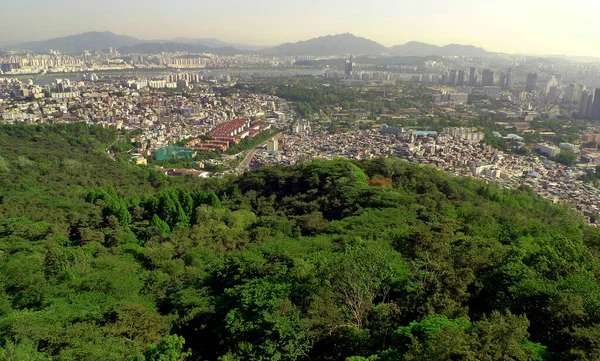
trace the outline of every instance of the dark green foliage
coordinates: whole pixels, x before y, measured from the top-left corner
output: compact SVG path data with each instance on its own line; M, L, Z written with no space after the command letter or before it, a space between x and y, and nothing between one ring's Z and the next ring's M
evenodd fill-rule
M577 155L573 153L565 151L561 151L558 155L554 157L554 161L567 166L574 166L576 163L577 159Z
M352 162L343 160L311 162L291 167L273 167L224 179L167 178L161 173L107 156L104 149L119 137L115 130L75 125L39 126L0 126L0 360L307 360L320 361L347 360L600 360L600 300L599 269L600 231L585 224L580 214L537 197L530 188L507 190L465 178L455 178L430 168L392 159Z
M363 89L359 87L348 87L333 79L322 80L322 79L295 77L297 78L285 78L278 80L271 79L267 82L249 85L239 84L238 87L256 92L276 95L281 98L294 102L302 116L309 119L320 112L331 114L336 112L335 107L341 107L343 112L351 110L361 110L370 112L374 115L396 112L401 109L409 108L414 106L409 99L401 94L396 94L396 90L389 90L388 93L394 94L394 99L384 100L379 97L370 89Z
M151 361L182 361L191 355L191 352L182 352L183 346L185 344L185 340L181 337L176 335L170 335L158 344L153 344L149 345L144 353L145 358L140 360Z

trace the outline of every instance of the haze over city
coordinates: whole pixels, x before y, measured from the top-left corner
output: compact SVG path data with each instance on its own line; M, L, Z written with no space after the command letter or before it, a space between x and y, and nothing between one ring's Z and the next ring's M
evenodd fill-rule
M109 0L101 2L66 0L52 1L34 0L25 2L20 1L3 3L3 10L0 14L0 44L46 39L91 31L110 31L143 39L170 39L179 37L202 38L211 37L230 42L269 46L302 40L324 35L349 32L391 46L415 40L440 45L455 43L476 45L495 52L538 54L558 54L588 56L600 56L600 48L595 48L600 31L595 18L600 10L600 3L588 0L573 0L568 3L538 0L491 2L481 2L470 0L413 2L341 0L289 2L265 0L251 2L228 0L208 0L199 2L183 0L165 2L154 0L131 0L125 1ZM24 19L28 19L27 26L22 26Z
M507 0L502 1L282 0L3 0L0 10L0 360L59 361L232 361L255 360L306 361L583 361L600 360L600 61L599 1Z

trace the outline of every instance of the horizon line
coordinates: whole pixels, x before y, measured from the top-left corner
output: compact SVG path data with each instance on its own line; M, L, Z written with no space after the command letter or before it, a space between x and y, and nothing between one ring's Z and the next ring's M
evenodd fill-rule
M470 46L482 49L487 52L491 53L518 56L560 57L577 58L589 58L600 59L600 57L591 55L546 54L537 54L517 52L513 53L498 51L493 51L478 45L453 42L442 45L439 43L433 43L416 40L411 40L404 43L398 43L393 45L387 46L375 40L349 32L331 33L326 35L322 35L302 40L283 42L275 45L253 44L237 41L225 41L215 36L199 37L178 36L173 38L165 39L154 39L142 38L135 36L115 32L111 30L89 30L73 34L57 36L40 40L9 41L5 43L1 43L0 46L11 46L28 43L41 42L93 33L109 33L113 35L130 37L143 42L170 42L177 43L177 39L201 40L210 39L233 45L239 45L253 47L271 48L287 44L293 44L330 36L337 36L348 35L372 41L388 49L397 46L401 46L413 43L417 43L436 46L441 48L447 46L455 45L462 46Z

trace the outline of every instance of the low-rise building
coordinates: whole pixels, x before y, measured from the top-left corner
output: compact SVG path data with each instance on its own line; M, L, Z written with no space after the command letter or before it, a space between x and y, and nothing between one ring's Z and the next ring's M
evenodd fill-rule
M537 144L536 148L540 153L541 154L547 157L552 158L556 156L561 153L561 148L544 144Z

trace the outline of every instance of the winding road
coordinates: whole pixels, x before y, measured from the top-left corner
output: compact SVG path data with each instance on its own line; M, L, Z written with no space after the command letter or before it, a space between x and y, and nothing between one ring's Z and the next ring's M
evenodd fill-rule
M240 174L246 172L250 167L250 163L254 156L261 150L260 148L264 146L268 141L267 139L266 141L257 146L248 152L248 153L244 159L236 169L236 173ZM273 137L277 140L279 140L283 133L279 133Z

